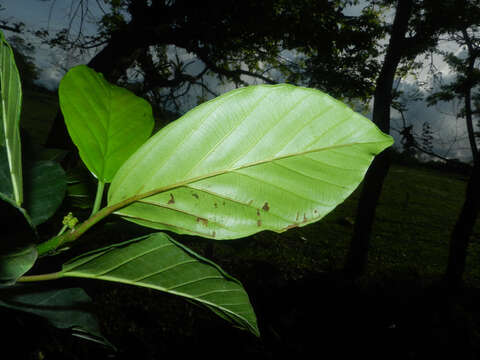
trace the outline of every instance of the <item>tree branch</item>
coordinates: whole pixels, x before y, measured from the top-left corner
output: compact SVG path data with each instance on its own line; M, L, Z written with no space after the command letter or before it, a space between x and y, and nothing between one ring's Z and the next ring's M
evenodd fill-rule
M5 25L7 24L5 22L1 22L3 23L0 23L0 29L1 29L14 32L17 33L21 33L24 25L23 23L14 24L14 26Z

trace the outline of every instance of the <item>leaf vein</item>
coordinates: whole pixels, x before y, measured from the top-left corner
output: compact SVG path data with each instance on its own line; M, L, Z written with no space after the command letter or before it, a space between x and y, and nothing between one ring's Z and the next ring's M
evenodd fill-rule
M318 181L337 187L345 189L349 189L349 187L327 181L323 179L317 178L313 176L308 175L298 170L277 162L278 161L275 161L271 163L273 164L286 169L301 175L302 176Z
M187 260L168 266L149 274L141 276L140 278L132 279L133 282L141 282L150 277L155 276L164 272L167 271L171 270L179 266L191 263L198 262L200 261L198 260L195 259L191 260Z
M290 189L287 189L276 184L271 183L262 178L257 177L253 176L250 174L242 173L244 172L234 171L238 174L242 175L263 183L267 185L278 189L284 192L290 193L296 197L300 198L309 202L313 202L323 207L331 207L332 205L320 202L317 200L307 198L299 194L294 192Z
M175 246L174 244L168 243L146 250L148 251L143 252L124 260L124 261L118 263L113 267L95 275L96 277L100 277L120 268L125 265L132 262L133 261L146 255L155 251L168 247Z
M263 95L258 99L256 101L252 106L252 107L249 111L242 119L237 121L237 122L228 133L209 150L195 165L188 173L183 176L186 177L190 175L196 167L197 167L212 153L233 133L242 125L244 120L248 118L255 109L256 108L260 105L262 100L264 100L269 94L270 93L266 93Z
M225 278L222 276L217 276L219 275L213 276L207 276L195 279L178 284L177 284L174 286L166 288L167 291L171 291L172 290L177 289L184 286L189 285L206 280L213 279L220 279L224 280ZM198 296L194 295L192 296L196 297Z

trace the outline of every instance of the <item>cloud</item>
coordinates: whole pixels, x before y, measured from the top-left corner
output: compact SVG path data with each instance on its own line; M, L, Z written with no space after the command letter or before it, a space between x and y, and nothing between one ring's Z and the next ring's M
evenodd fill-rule
M57 89L60 81L64 74L63 71L59 70L58 67L56 67L52 65L52 66L43 69L40 73L39 79L35 82L38 84L45 87L50 90L52 91Z
M413 132L416 136L421 137L422 129L424 123L428 123L433 133L433 149L435 153L448 158L457 158L463 161L470 161L472 157L469 145L465 119L456 117L460 105L458 101L446 102L440 102L433 106L427 106L425 98L432 93L425 90L414 83L403 83L399 86L399 90L403 91L406 97L410 94L418 94L422 99L418 101L406 101L407 111L404 112L406 125L413 125ZM403 121L398 111L392 109L392 117L391 121L392 129L392 134L396 141L396 147L401 148L400 135L398 131L403 128ZM453 77L445 78L446 82Z

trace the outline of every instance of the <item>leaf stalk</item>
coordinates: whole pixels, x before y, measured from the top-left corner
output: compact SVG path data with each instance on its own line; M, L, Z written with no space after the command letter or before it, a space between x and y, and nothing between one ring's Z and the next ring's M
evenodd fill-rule
M54 280L58 279L62 277L62 272L54 272L56 273L51 273L35 275L28 275L20 277L17 281L18 282L30 282L43 281Z
M37 251L39 256L43 255L56 249L62 245L76 240L91 227L112 213L142 198L143 194L128 198L111 206L104 207L75 228L71 231L64 232L63 234L56 236L44 242L37 245Z
M97 186L97 190L95 199L92 211L90 215L91 218L95 213L97 213L100 208L103 196L104 191L105 183L99 180Z

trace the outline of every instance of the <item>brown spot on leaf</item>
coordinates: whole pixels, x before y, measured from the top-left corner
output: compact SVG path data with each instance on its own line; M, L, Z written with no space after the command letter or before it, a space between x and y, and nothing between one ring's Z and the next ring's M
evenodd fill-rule
M215 230L214 232L213 230L212 237L214 237L215 239L216 234Z
M297 224L292 224L282 229L282 231L286 231L290 229L294 228L298 226Z
M308 220L305 213L304 212L303 222L307 222Z
M257 208L257 216L260 216L260 212Z
M257 221L257 225L259 228L262 224L262 223L260 219L258 220Z
M208 226L208 219L203 218L199 217L197 217L197 222L201 222L203 224L201 225Z
M192 196L196 198L197 200L199 198L198 194L194 193L192 193Z
M223 200L222 205L225 206L225 201L224 202Z
M270 208L268 202L265 202L262 208L263 210L268 212Z
M250 200L247 204L249 207L253 202L253 200Z
M299 219L299 214L297 211L296 215L296 219L294 220L298 221Z
M172 193L170 193L170 198L168 202L168 204L174 204L175 202L175 201L174 197Z
M318 210L316 209L314 209L314 213L317 214L318 214Z
M217 208L218 206L218 204L216 203L214 203L214 207Z

